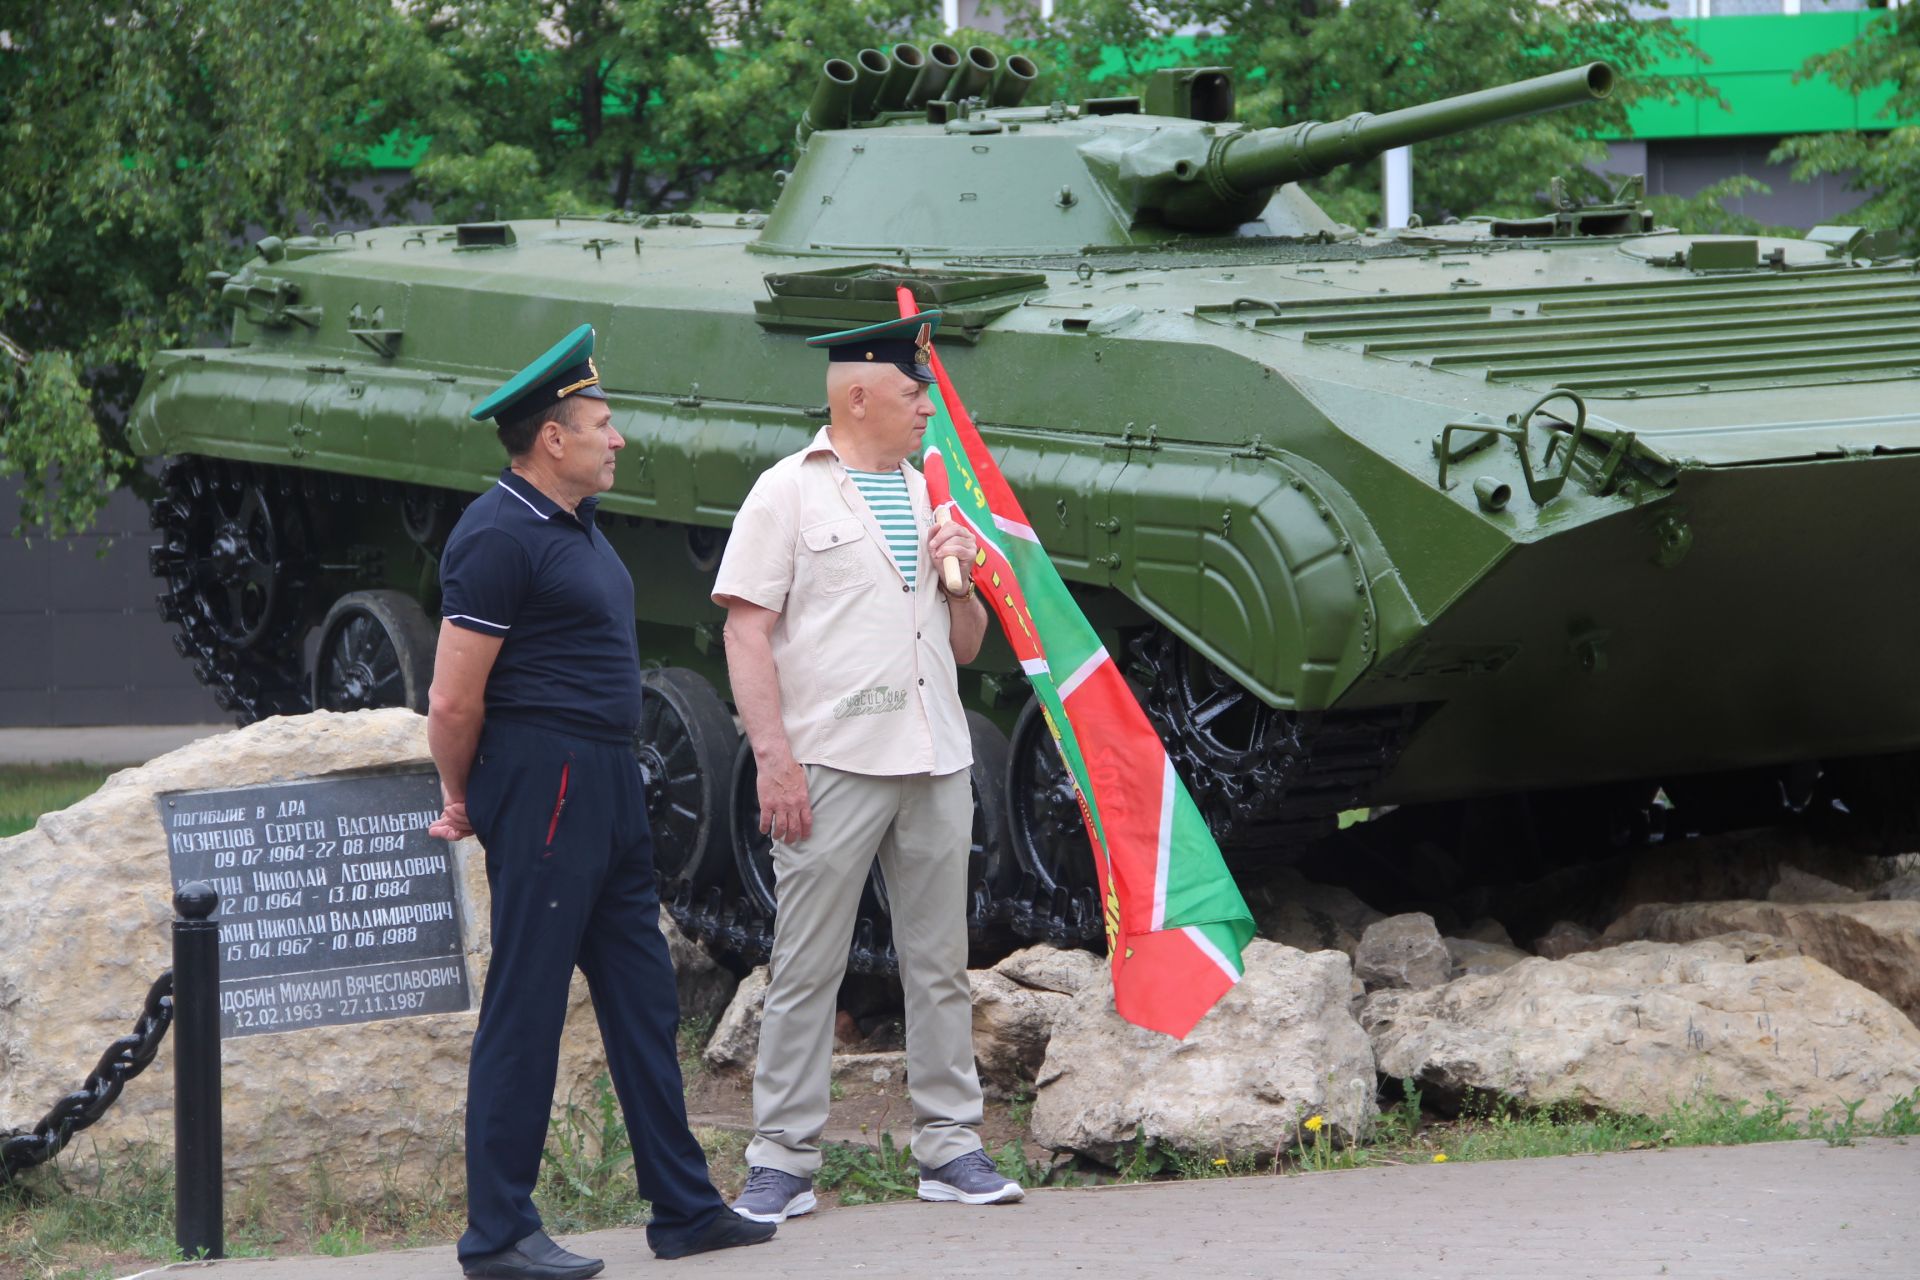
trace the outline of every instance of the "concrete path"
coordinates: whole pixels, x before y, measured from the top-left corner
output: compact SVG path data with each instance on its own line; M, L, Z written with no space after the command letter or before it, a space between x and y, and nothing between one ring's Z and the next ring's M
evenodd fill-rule
M1034 1192L1024 1205L983 1209L914 1203L836 1209L792 1221L767 1245L665 1264L650 1257L640 1229L606 1230L562 1242L606 1261L609 1280L648 1274L745 1280L880 1277L1054 1280L1061 1277L1279 1280L1610 1280L1662 1276L1715 1280L1912 1280L1920 1269L1920 1141L1870 1140L1848 1149L1807 1142L1514 1161L1383 1168L1321 1174ZM460 1275L449 1247L337 1259L239 1260L166 1269L211 1272L204 1280L406 1280Z
M43 764L77 762L113 767L140 764L200 738L231 730L231 724L205 724L197 725L0 728L0 764Z

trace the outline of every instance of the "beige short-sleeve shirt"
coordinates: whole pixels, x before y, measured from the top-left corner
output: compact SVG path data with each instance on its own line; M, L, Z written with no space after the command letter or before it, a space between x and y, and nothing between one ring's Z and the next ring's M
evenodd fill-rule
M786 730L796 761L868 775L949 774L971 766L971 748L950 644L950 613L927 562L926 539L933 520L924 478L909 464L901 463L920 536L917 587L909 588L875 521L824 427L806 448L783 459L760 476L735 519L711 596L719 605L742 600L779 613L771 638Z

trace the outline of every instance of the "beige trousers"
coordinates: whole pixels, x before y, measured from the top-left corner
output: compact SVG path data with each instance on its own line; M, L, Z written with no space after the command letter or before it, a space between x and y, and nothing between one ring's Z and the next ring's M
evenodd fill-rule
M914 1115L912 1153L930 1169L981 1147L982 1096L973 1057L965 921L966 869L972 810L968 772L877 777L806 765L813 824L809 838L794 844L775 841L776 929L754 1084L755 1137L747 1149L747 1163L810 1178L822 1164L818 1141L827 1121L836 997L844 974L863 886L876 855L886 883L905 999L907 1074Z

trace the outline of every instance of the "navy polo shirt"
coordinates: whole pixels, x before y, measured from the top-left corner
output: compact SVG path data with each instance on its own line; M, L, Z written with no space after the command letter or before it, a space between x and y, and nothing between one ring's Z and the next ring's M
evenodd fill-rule
M596 498L585 498L570 514L509 468L502 471L498 484L471 502L451 533L439 562L443 617L450 623L504 641L484 691L487 716L529 722L557 731L605 741L628 742L638 725L641 693L632 578L595 523Z

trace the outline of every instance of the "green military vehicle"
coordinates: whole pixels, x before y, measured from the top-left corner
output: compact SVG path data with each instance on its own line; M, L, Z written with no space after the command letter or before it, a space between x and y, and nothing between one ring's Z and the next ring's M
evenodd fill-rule
M1684 235L1657 229L1632 183L1610 204L1385 232L1337 225L1294 183L1399 145L1606 96L1613 74L1603 63L1381 116L1254 130L1233 122L1233 83L1219 68L1161 70L1144 96L1022 105L1036 68L1024 57L904 45L827 63L780 200L770 213L582 217L265 239L243 270L211 281L234 312L232 345L157 358L128 427L138 452L165 460L152 563L182 654L237 717L400 704L423 708L437 611L436 553L464 501L495 482L500 446L466 410L554 335L590 320L613 413L628 441L604 524L637 579L643 652L659 662L641 742L665 878L682 924L725 949L763 951L773 903L765 851L751 825L752 767L727 709L712 580L732 516L759 471L806 442L824 420L821 364L805 337L896 316L895 284L945 313L940 351L1064 577L1130 670L1189 788L1229 850L1299 846L1352 808L1524 793L1594 826L1600 796L1676 803L1700 820L1747 821L1810 798L1819 771L1899 782L1849 793L1856 807L1905 789L1892 755L1920 745L1920 682L1906 678L1920 531L1907 506L1920 478L1920 274L1873 232L1827 226L1802 239ZM974 923L1067 942L1098 936L1092 872L1070 787L1004 646L962 674L975 731ZM854 963L887 965L884 886L876 884Z

